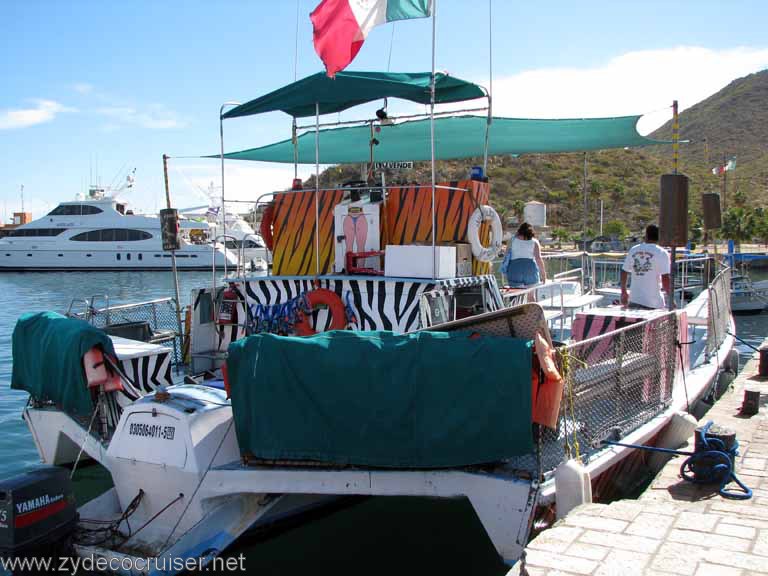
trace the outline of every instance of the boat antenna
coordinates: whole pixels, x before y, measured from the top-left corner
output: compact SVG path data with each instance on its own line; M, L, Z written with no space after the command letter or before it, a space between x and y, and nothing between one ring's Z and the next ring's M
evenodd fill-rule
M488 4L489 24L489 92L489 97L493 98L492 97L493 91L493 52L492 33L493 29L492 22L493 22L492 15L492 0L489 0Z
M431 67L430 98L430 135L431 157L431 201L432 231L431 237L432 253L432 279L436 278L437 271L436 268L436 219L435 200L436 178L435 155L435 137L434 118L435 96L435 58L436 36L436 16L437 0L432 0L431 4L432 10Z
M298 51L299 23L299 17L300 9L299 11L300 0L296 0L296 15L295 38L295 43L294 66L294 82L297 81L298 55Z

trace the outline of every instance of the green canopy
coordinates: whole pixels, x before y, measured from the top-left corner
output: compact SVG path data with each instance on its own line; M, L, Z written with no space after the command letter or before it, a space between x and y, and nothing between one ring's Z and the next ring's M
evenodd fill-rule
M315 116L317 102L320 106L320 114L336 113L358 105L388 97L394 97L425 104L430 103L430 93L431 73L340 72L332 79L322 72L307 77L232 109L221 116L226 119L280 110L294 117ZM442 73L436 73L435 103L448 103L486 97L484 89L477 85Z
M489 155L568 152L653 145L661 142L643 137L635 130L639 115L613 118L575 119L536 119L494 118L490 130ZM435 159L451 159L483 156L487 118L475 116L457 116L435 119ZM426 119L384 126L375 136L379 143L374 149L374 161L430 161L430 121ZM319 140L319 164L365 163L369 161L370 126L364 125L344 128L321 130ZM294 163L294 145L289 139L265 146L226 154L225 158L232 159L285 163ZM315 132L309 131L298 137L298 163L315 164Z

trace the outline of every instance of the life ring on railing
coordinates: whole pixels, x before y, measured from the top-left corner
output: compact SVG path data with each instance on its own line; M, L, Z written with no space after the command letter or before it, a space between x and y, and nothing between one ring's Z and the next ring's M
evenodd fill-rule
M327 305L331 317L330 330L343 330L346 326L346 314L344 305L340 297L334 292L327 289L319 288L306 293L306 300L310 310L314 310L317 305ZM300 336L309 336L317 333L310 325L309 315L303 311L299 311L294 326L295 333Z
M481 205L472 213L469 219L467 235L472 251L474 257L481 262L490 262L497 258L501 248L502 232L502 226L500 217L493 207L486 205ZM490 220L491 226L491 241L489 246L484 246L481 241L479 235L481 225L485 220Z
M270 202L264 209L260 225L260 233L268 250L273 251L273 246L272 222L274 215L274 203Z

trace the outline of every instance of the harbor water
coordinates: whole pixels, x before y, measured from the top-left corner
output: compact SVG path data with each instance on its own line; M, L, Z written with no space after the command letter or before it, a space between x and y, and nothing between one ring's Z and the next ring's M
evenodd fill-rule
M248 572L262 575L318 572L383 574L402 573L425 573L499 575L507 573L468 502L391 498L369 498L349 501L333 509L316 514L305 523L284 526L267 533L250 535L229 553L233 555L244 553ZM27 393L10 390L12 363L11 337L15 322L22 313L47 310L64 312L74 300L79 307L85 297L107 294L112 305L171 296L173 291L171 274L158 272L105 272L97 273L0 273L0 473L2 479L40 464L30 433L19 415L27 399ZM737 333L748 342L758 346L768 331L768 313L737 317ZM105 474L93 466L78 471L76 488L79 497L95 496L106 481ZM192 288L211 285L211 273L186 272L180 275L182 302L187 302ZM751 350L739 342L742 359L751 355Z

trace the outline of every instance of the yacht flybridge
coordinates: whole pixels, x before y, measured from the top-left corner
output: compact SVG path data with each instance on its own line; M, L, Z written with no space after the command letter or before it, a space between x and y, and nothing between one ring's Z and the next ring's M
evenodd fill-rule
M433 160L429 183L391 186L371 180L273 193L261 227L273 259L272 275L250 275L239 269L222 285L202 286L192 292L184 334L176 333L176 357L182 357L193 380L170 386L169 350L157 344L182 314L162 328L155 313L135 312L147 325L145 343L117 338L127 327L109 320L131 318L133 308L88 307L81 320L46 314L23 316L15 331L13 388L28 390L33 398L23 413L44 462L55 465L76 463L81 453L101 463L112 475L114 488L80 508L88 522L75 540L76 552L122 567L150 557L149 574L175 574L171 559L210 559L223 552L248 528L302 511L329 498L350 495L468 498L500 556L511 564L521 555L535 517L546 523L579 497L609 498L644 463L637 453L602 442L655 443L677 412L691 410L716 387L721 370L734 366L729 268L716 273L714 262L699 265L701 293L680 310L629 310L614 306L584 307L600 303L587 254L548 289L552 306L527 301L533 289L517 291L500 288L491 269L501 241L501 223L490 204L491 184L480 169L464 180L440 182L434 160L532 152L559 152L653 144L635 132L637 117L538 121L483 116L451 116L403 121L383 115L340 130L320 130L320 116L367 102L398 98L421 103L446 103L487 97L482 87L444 74L339 72L334 80L316 74L228 111L221 120L282 109L293 117L294 138L273 145L229 154L224 158L324 164L382 161ZM62 356L73 364L72 377L49 381L41 367ZM559 465L579 461L585 477L567 487L556 480ZM572 314L558 344L549 336L554 307ZM100 358L85 357L86 379L80 375L81 350L91 346L106 356L115 373L109 374ZM301 136L297 120L310 115L315 121Z
M86 199L62 203L45 216L15 229L0 241L0 270L30 271L125 270L171 270L171 254L162 250L160 219L156 216L133 214L126 206L100 188L92 186ZM208 223L180 220L182 246L176 253L178 270L209 270L214 264L221 269L226 259L229 266L234 267L237 261L234 253L226 252L222 245L213 246L207 238Z

